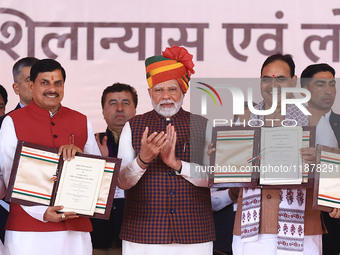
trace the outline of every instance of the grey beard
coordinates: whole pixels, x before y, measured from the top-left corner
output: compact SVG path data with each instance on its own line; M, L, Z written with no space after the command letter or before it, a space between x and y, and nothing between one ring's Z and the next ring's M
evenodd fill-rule
M181 97L179 101L177 102L172 101L174 100L164 100L157 104L152 99L152 105L156 112L161 115L165 117L170 117L176 114L180 109L183 103L183 99L184 97L182 94ZM161 104L166 103L166 102L175 104L173 106L169 108L167 107L161 107Z

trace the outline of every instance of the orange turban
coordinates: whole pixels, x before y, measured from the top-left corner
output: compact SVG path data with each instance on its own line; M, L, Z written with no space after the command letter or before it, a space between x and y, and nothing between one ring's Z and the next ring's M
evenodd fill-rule
M174 46L170 48L167 48L163 53L162 51L162 56L155 56L147 58L145 61L147 77L147 81L150 88L157 84L170 80L175 79L177 80L184 94L188 90L190 78L191 74L195 73L193 69L194 65L192 60L193 56L183 47Z

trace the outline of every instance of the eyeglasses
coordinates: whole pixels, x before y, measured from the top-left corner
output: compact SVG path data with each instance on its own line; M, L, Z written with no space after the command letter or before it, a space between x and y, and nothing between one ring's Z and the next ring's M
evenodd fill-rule
M166 90L168 94L172 95L176 95L178 93L179 89L178 87L170 87L168 88L152 88L152 89L156 95L162 95Z
M273 82L274 79L276 83L284 83L288 81L290 79L284 76L280 76L274 77L265 76L261 78L261 82L266 83L264 84L269 84Z

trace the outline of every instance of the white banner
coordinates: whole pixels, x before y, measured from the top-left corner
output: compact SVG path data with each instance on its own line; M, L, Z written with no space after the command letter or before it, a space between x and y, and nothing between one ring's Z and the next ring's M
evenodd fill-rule
M292 54L296 64L296 73L298 77L307 65L324 62L328 63L340 72L340 3L332 0L325 0L321 2L317 0L285 1L264 0L260 1L242 0L236 2L219 0L207 1L180 0L166 1L121 1L103 0L97 1L61 0L57 1L45 0L1 0L0 13L0 83L6 88L9 95L9 101L6 108L7 112L13 109L18 102L18 98L12 90L13 79L11 74L12 66L19 58L30 56L41 58L53 58L60 62L66 70L65 97L62 104L88 115L97 133L107 128L102 116L100 100L102 92L106 87L116 82L128 83L137 89L139 96L138 114L152 109L147 91L144 62L145 58L157 54L170 45L183 45L194 55L195 69L194 78L236 78L241 77L254 78L260 76L260 68L266 57L279 51ZM340 113L340 99L338 94L333 110ZM189 107L188 96L185 108Z

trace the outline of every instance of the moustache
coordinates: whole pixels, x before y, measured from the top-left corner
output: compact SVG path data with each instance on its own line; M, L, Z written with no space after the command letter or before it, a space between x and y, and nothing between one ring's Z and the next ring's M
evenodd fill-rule
M164 104L172 103L175 104L175 101L173 100L162 100L159 104L159 105Z
M59 97L59 94L57 93L45 93L42 95L47 96L55 95L57 97Z

